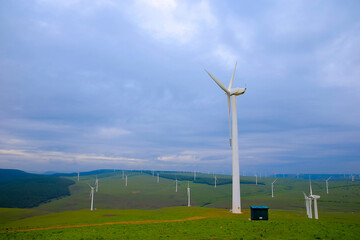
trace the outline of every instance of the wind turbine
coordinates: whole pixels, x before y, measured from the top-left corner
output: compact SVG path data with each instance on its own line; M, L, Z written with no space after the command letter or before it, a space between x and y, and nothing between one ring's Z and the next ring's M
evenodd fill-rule
M94 187L92 187L92 186L88 184L91 189L90 196L89 198L91 198L91 206L90 210L93 211L93 207L94 197Z
M228 107L229 113L229 129L230 139L229 137L230 146L232 146L232 213L241 213L241 206L240 187L239 164L238 139L237 116L236 100L236 96L244 94L247 88L232 88L237 63L235 66L230 82L228 89L224 84L214 76L205 70L208 74L215 82L225 93L227 96ZM230 120L230 116L233 118Z
M256 185L258 185L257 182L258 184L257 179L257 173L255 173L256 183Z
M310 181L310 195L309 197L314 200L314 218L317 219L318 219L318 212L317 203L317 199L321 198L320 197L319 195L313 195L312 192L311 178ZM310 210L311 208L311 199L310 201ZM310 212L311 214L311 209Z
M331 176L327 179L326 180L326 191L328 195L328 181L333 177Z
M124 179L124 170L122 170L122 179Z
M217 177L215 175L215 189L216 187L217 181Z
M78 182L79 180L79 171L78 173Z
M310 208L311 204L311 198L310 198L303 192L305 198L306 210L306 211L308 218L312 218L311 207Z
M157 183L159 183L159 173L157 173Z
M190 207L191 206L190 201L190 192L189 181L188 184L187 191L188 203L188 207Z
M96 186L96 192L98 192L98 179L96 175L95 188Z
M277 180L279 178L277 178L272 182L271 186L272 190L272 199L274 196L274 189L273 185Z
M194 170L194 182L196 179L196 170Z
M175 183L176 183L176 187L175 192L178 192L178 182L177 177Z
M127 174L125 177L125 186L127 187L128 180L127 179Z

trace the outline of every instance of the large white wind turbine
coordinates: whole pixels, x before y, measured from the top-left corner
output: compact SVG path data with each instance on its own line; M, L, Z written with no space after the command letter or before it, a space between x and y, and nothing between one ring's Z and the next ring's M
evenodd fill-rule
M189 183L188 181L187 193L188 201L188 205L186 206L190 207L191 206L190 201L190 190Z
M326 191L328 195L328 181L333 177L331 176L327 179L326 180Z
M93 211L93 207L94 197L94 187L92 187L92 186L88 184L91 189L90 196L89 198L91 199L91 206L90 210Z
M208 74L215 82L225 93L227 96L228 107L229 113L229 123L230 139L229 137L230 146L232 146L232 190L232 213L241 213L241 206L240 187L239 164L238 139L237 116L236 100L236 96L244 94L247 88L233 88L233 82L236 68L236 64L231 78L230 83L227 89L224 84L214 76L205 70ZM230 121L230 116L232 117Z
M275 182L276 182L278 178L277 178L271 183L272 193L272 199L274 196L274 187L273 186Z

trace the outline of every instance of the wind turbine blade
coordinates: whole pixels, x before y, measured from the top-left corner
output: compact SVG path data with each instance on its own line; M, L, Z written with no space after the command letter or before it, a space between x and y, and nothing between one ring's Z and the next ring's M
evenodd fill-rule
M236 62L235 66L232 76L231 80L230 81L228 90L230 91L232 89L233 83L234 78L237 64Z
M227 97L228 108L229 114L229 138L230 146L232 146L232 138L231 129L232 131L231 126L231 108L230 97L228 94Z
M223 83L210 73L206 70L205 70L208 74L216 83L222 90L223 88L223 92L224 90L226 94L230 94L230 93Z
M274 184L278 179L279 178L276 178L273 183Z

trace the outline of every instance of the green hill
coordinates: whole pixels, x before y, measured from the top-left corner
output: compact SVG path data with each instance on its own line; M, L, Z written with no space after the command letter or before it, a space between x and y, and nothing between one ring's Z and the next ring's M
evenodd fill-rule
M155 172L155 177L146 173L125 171L123 175L128 175L128 186L125 188L125 181L122 177L122 171L110 172L97 175L99 182L99 191L95 194L94 203L94 207L98 209L156 209L165 207L184 206L187 204L186 190L188 181L179 181L178 186L178 192L175 192L175 182L173 179L163 178L164 173L160 173L160 181L158 184ZM270 209L304 210L305 206L303 192L309 193L309 181L301 179L279 178L274 186L275 197L271 198L271 183L275 178L262 178L258 180L263 184L241 184L242 209L249 209L249 205L265 205L270 207ZM313 181L313 193L322 196L318 202L319 206L319 211L329 211L356 212L360 211L360 182L329 182L329 194L326 194L325 181ZM86 209L90 207L89 195L90 191L88 184L94 185L96 175L80 176L79 183L76 176L68 178L77 182L70 187L71 196L39 205L36 209L53 212ZM216 188L211 185L189 181L191 190L191 202L192 206L231 209L231 201L232 185L228 184L218 185ZM242 177L242 181L250 182L254 182L254 177ZM227 179L230 177L225 175L218 175L219 181L223 177Z
M35 207L43 203L48 202L51 200L70 195L69 186L75 183L73 180L63 178L41 175L27 173L22 171L1 169L2 175L0 185L0 207L6 207L10 208L14 207L21 208L30 208Z
M3 182L12 180L22 178L27 178L39 176L40 175L28 173L20 170L12 169L0 169L0 183Z

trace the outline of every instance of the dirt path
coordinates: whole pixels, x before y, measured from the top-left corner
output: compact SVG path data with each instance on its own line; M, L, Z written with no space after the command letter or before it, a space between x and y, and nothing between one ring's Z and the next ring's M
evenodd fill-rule
M133 221L126 221L112 222L104 223L84 224L75 225L57 226L45 227L41 228L21 229L15 230L1 231L1 233L18 232L36 231L43 230L61 229L70 228L88 227L93 226L113 225L124 224L140 224L159 223L178 222L187 221L198 220L206 218L207 217L196 216L198 217L192 217L183 219L163 220L153 220Z

